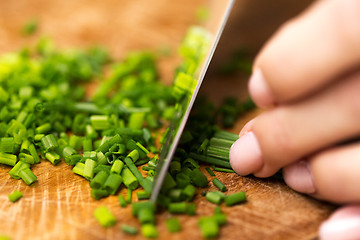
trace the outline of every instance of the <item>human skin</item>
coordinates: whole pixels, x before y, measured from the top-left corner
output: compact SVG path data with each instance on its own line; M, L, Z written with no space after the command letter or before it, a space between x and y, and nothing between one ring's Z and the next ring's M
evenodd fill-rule
M283 25L263 48L255 59L252 76L249 81L249 93L258 106L267 110L245 125L240 134L240 138L233 145L230 152L230 162L234 170L241 175L253 174L258 177L269 177L282 168L285 182L294 190L311 195L316 198L337 203L343 205L330 218L321 225L318 236L322 239L360 239L360 144L358 140L360 135L360 20L360 0L319 0L298 16Z

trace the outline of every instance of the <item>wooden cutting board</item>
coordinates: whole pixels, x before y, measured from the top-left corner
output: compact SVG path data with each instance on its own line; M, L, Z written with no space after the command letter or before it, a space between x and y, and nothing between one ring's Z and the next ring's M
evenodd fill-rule
M189 0L175 1L159 0L145 1L108 0L104 1L86 0L73 1L69 0L19 0L15 1L0 1L0 53L19 49L22 46L29 46L35 43L41 35L51 36L60 47L83 47L95 44L106 46L117 59L122 58L126 52L138 49L158 49L164 45L173 50L178 46L188 27L196 22L195 13L200 6L208 6L208 0ZM91 198L89 182L72 173L70 167L63 163L55 167L45 160L32 169L38 177L38 182L28 187L21 181L12 179L8 174L10 167L0 166L0 235L6 235L14 239L142 239L141 235L133 237L123 234L120 228L123 223L140 226L132 216L130 207L120 208L116 195L97 201ZM221 229L221 239L316 239L318 226L333 210L334 206L294 192L280 180L272 179L258 179L251 177L241 177L234 174L215 173L217 177L228 186L228 193L245 190L249 198L247 203L229 208L222 206L222 210L228 215L228 224ZM219 62L237 46L233 41L238 39L239 44L247 44L254 55L264 41L279 23L307 5L309 1L292 2L290 7L284 0L272 1L272 6L267 0L243 1L239 0L235 6L234 13L224 36L223 45L219 46L220 53L216 53L214 63ZM197 217L178 216L184 230L176 234L171 234L166 230L165 221L171 214L165 212L158 213L157 224L160 235L159 239L201 239L197 223L198 217L212 214L215 206L197 194L195 201L197 208ZM239 74L233 77L220 77L215 73L216 65L212 64L208 75L205 80L202 92L219 102L225 95L237 95L241 99L246 97L246 76ZM94 209L101 205L108 206L118 219L118 223L112 228L106 229L100 227L93 216ZM172 72L179 60L176 56L160 60L161 77L166 81L171 81ZM24 37L21 33L22 24L33 18L38 20L40 29L34 36ZM11 203L6 196L15 189L22 191L24 196L19 202ZM240 119L232 131L238 132L246 121L256 115L259 111L254 111ZM208 190L215 190L214 186L210 184ZM241 25L235 19L241 19ZM246 33L243 38L237 36ZM126 194L123 189L120 194ZM261 16L262 22L257 21ZM136 200L135 193L132 200ZM233 88L234 84L240 87Z

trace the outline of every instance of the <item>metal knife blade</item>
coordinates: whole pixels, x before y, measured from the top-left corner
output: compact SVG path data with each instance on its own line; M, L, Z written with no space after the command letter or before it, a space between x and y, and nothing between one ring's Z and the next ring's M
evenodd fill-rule
M212 2L214 10L216 8L216 14L211 14L208 22L208 26L204 26L205 29L211 33L211 43L207 49L207 53L199 66L201 66L200 70L195 77L197 81L195 88L193 88L193 92L188 97L183 104L183 108L176 112L176 114L168 130L167 135L160 154L155 179L153 184L153 188L150 200L151 201L155 202L159 194L168 169L185 126L191 110L209 65L229 16L235 0L213 0Z

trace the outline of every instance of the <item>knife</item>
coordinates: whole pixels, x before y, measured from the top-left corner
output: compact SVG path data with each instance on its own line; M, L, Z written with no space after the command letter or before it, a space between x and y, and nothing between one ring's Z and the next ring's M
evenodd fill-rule
M163 145L159 156L159 160L156 169L156 173L154 180L150 201L156 202L169 167L182 133L184 129L191 110L205 75L208 67L224 28L228 19L235 0L213 0L212 3L213 4L212 8L217 10L216 14L211 15L207 22L208 22L208 26L203 27L209 34L209 43L206 47L204 57L200 60L201 62L197 65L201 67L194 77L197 81L195 86L189 89L191 89L182 100L182 102L176 110L176 113L167 131Z

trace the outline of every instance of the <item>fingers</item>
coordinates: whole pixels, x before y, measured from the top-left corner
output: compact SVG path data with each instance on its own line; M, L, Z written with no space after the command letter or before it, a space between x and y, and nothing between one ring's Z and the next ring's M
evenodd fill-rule
M331 217L321 225L319 233L320 240L351 240L360 239L360 205L350 205L341 208L331 215Z
M230 162L235 171L242 175L246 175L252 173L256 176L261 177L267 177L273 175L281 168L307 156L324 148L356 136L360 136L360 125L357 120L360 119L360 95L358 91L360 88L360 72L338 82L336 82L316 95L311 96L305 100L291 104L279 106L262 114L253 120L249 127L251 128L251 134L245 134L236 141L232 147L230 153Z
M269 106L275 103L282 103L296 100L317 91L327 84L343 74L359 66L360 60L360 29L358 25L360 21L360 1L356 0L340 1L328 0L330 1L319 1L315 4L303 14L281 28L263 49L258 56L254 65L254 72L250 80L249 86L249 90L255 102L260 106L264 107Z
M306 161L297 162L288 166L283 169L284 180L290 187L299 192L311 194L317 198L338 203L349 203L360 202L360 193L359 189L360 175L360 143L359 143L331 148L313 156Z

